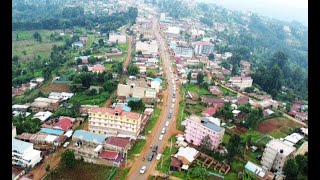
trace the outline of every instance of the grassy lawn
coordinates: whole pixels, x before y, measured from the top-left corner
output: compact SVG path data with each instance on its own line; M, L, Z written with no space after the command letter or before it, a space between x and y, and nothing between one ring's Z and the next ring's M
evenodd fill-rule
M185 98L186 94L185 96L186 92L186 88L185 90L184 86L180 86L180 95L182 98L179 104L179 108L177 117L176 122L177 120L176 126L178 127L175 127L179 130L183 131L183 127L181 125L182 122L188 114L187 114L184 110L186 106L186 101L185 103L186 96Z
M170 148L168 145L161 154L162 154L162 157L158 163L156 167L156 170L160 170L159 171L164 173L168 173L170 165L171 159L171 155L175 154L178 150L174 145L176 141L176 140L175 136L171 136L168 141L170 145L172 139L172 148L170 153Z
M117 46L117 48L123 52L126 52L128 49L129 44L128 39L126 43L124 43L120 44L120 42Z
M156 108L153 113L149 120L148 121L145 128L144 129L144 134L149 134L149 131L152 131L153 128L156 123L161 112L161 109L157 108Z
M285 133L278 129L275 130L269 133L268 134L277 139L281 138L285 138L288 134Z
M104 66L106 69L107 70L112 70L112 65L114 64L104 64Z
M105 102L107 98L102 97L101 94L96 95L92 96L86 95L82 93L76 93L71 99L71 101L77 100L79 101L81 105L97 105L102 106Z
M126 177L130 170L130 168L126 168L126 169L120 171L120 173L118 173L118 176L120 176L120 180L125 180Z
M265 136L259 132L255 130L250 130L246 133L241 135L241 137L244 141L245 140L250 136L251 136L251 141L254 142L263 136Z
M198 86L199 85L191 84L186 84L186 89L189 91L197 93L199 96L205 95L209 96L207 95L212 95L209 90Z
M231 165L231 169L225 176L225 180L232 180L237 179L238 173L238 172L242 172L243 169L245 165L245 163L235 159L231 164L230 167Z
M140 154L140 152L141 152L143 148L146 143L146 140L142 139L138 139L135 143L133 147L129 152L128 150L128 158L130 159L134 159L136 154Z
M225 133L223 137L223 143L226 144L228 143L231 136L230 134L226 133Z
M90 179L94 180L105 179L114 179L114 177L118 170L116 167L111 167L100 165L90 163L82 162L78 159L77 162L76 166L71 169L64 168L61 164L46 177L45 180L67 179L69 180Z
M189 109L194 111L196 115L203 116L201 114L207 107L204 105L200 104L196 104L194 105L186 105L186 109Z
M158 73L159 71L159 69L147 69L146 72L149 73Z

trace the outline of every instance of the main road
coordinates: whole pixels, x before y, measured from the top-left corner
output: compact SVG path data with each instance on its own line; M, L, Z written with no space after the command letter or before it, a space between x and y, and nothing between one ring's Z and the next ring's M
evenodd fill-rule
M155 35L159 44L159 48L160 56L162 60L163 64L163 70L166 76L168 83L168 90L167 88L168 93L167 100L164 100L164 102L167 102L162 109L162 113L165 115L158 119L160 125L155 127L154 131L155 131L154 135L147 138L151 138L152 146L158 145L158 153L162 153L169 137L165 132L163 140L159 140L159 136L161 135L161 131L164 126L168 132L168 128L172 125L173 117L175 117L175 106L178 106L177 100L172 104L173 94L178 89L174 89L174 86L172 82L176 83L171 69L172 69L169 55L167 45L164 39L161 37L160 32L158 19L155 16L153 19L153 26L152 28ZM134 163L126 179L134 180L147 179L154 169L158 161L156 159L156 154L152 160L153 161L148 161L148 156L151 154L152 150L149 146L145 151L141 152L140 156L144 157L146 159L141 161L142 158L138 158ZM148 168L144 174L140 174L140 170L142 166L146 166ZM165 127L166 121L169 121L169 127ZM168 117L171 109L172 114L170 119ZM179 88L176 84L175 88ZM171 105L174 104L174 107Z

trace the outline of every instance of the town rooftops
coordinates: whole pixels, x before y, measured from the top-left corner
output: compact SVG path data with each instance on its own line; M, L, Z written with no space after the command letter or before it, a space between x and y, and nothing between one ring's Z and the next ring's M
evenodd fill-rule
M107 138L106 136L97 134L82 130L76 130L73 135L73 137L83 140L93 142L100 144L103 144L106 138Z
M185 147L187 148L181 147L180 146L178 153L173 156L177 158L180 156L184 157L184 158L190 162L194 162L192 161L194 160L196 155L197 155L199 151L198 151L195 149L191 147Z
M118 147L125 148L129 143L130 145L130 138L113 137L112 137L108 137L106 141L104 142L107 144L113 145Z
M40 112L36 113L32 119L33 119L37 118L41 120L42 122L47 120L52 114L51 112L47 111L43 112Z
M105 67L101 65L94 65L92 68L93 71L104 71L105 69Z
M303 140L303 136L297 133L292 133L294 134L289 135L284 138L285 140L291 142L295 144L301 140L302 138Z
M252 78L250 77L232 77L231 76L230 81L234 81L247 80L252 80Z
M289 145L282 141L278 139L273 139L269 141L266 145L267 149L268 147L277 151L280 152L280 150L283 150L283 154L286 156L287 156L296 150L296 148L290 145Z
M170 166L174 167L179 168L182 166L182 162L176 158L174 157L171 158Z
M26 105L22 105L16 104L12 106L12 109L26 109L30 107L31 106Z
M99 155L99 157L104 158L102 159L106 159L115 160L117 158L119 153L115 151L111 151L106 150L102 151Z
M118 115L122 117L126 117L132 119L136 119L136 120L140 118L141 116L141 114L133 112L128 112L122 111L122 107L120 106L118 106L114 109L106 108L102 107L92 108L89 110L89 113L99 113L111 115L112 113L112 115L116 115L117 112L118 114Z
M155 78L151 81L156 81L160 83L162 83L162 80L159 78Z
M39 97L35 99L34 102L39 102L54 103L58 103L59 101L60 100L47 98Z
M15 139L12 139L12 150L15 150L19 152L20 153L24 153L26 149L29 149L30 147L33 148L33 145L34 144L23 141Z
M68 118L64 118L60 119L57 123L54 124L53 128L56 129L60 129L66 131L72 127L72 121Z
M209 42L203 41L199 41L194 43L197 45L199 45L202 46L200 45L205 46L213 46L215 45Z
M202 114L202 115L207 116L211 116L215 114L216 114L216 113L218 109L215 107L209 107L203 111Z
M249 161L248 161L246 165L245 164L245 168L253 173L258 176L262 178L266 175L267 172L259 166Z
M59 135L63 135L64 133L64 131L56 129L45 128L41 128L40 132L43 133L48 134Z

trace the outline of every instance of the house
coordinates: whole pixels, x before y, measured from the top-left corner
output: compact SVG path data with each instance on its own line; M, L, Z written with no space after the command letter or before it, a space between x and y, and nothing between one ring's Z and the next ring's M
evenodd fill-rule
M60 136L58 135L63 135L64 133L64 131L63 130L48 128L41 128L40 133L48 134L55 135Z
M200 64L200 60L198 59L188 59L185 61L187 66L198 66Z
M245 169L254 174L258 180L272 180L274 179L274 175L266 169L263 167L261 167L249 161L248 161L246 165L245 164Z
M82 36L80 38L79 36L79 41L83 43L88 43L86 42L90 39L88 37Z
M22 105L16 104L12 106L12 109L13 111L26 112L29 110L30 106L28 105Z
M217 113L218 109L217 107L208 107L208 108L204 110L201 114L202 116L207 117L215 115Z
M238 105L244 105L249 103L249 97L247 96L240 96L239 98L238 96L236 103L235 101L236 105L240 106Z
M53 113L52 113L48 111L44 111L46 112L39 111L41 112L36 113L33 117L32 119L36 119L36 118L41 120L41 122L43 122L49 119Z
M76 130L73 135L72 137L72 141L75 142L81 141L83 145L85 142L86 144L94 146L103 145L105 141L108 138L104 135L102 135L83 130Z
M162 81L160 78L154 78L151 82L151 88L155 89L157 93L162 89L161 85Z
M187 97L188 97L195 101L199 100L199 96L194 92L192 92L188 91L187 93Z
M190 117L186 119L185 133L185 137L187 142L192 144L198 146L200 145L201 141L205 136L209 136L211 140L212 146L213 149L217 149L220 144L222 141L224 135L225 129L214 123L210 121L206 118L202 118L198 116L192 115Z
M126 43L126 36L124 35L122 35L118 33L114 32L110 32L109 35L109 42L113 42L116 43L114 42L122 43Z
M91 71L95 73L101 73L105 71L105 67L103 65L97 64L98 65L94 65L94 66L90 68Z
M183 148L185 147L180 147L178 151L174 156L176 158L181 161L183 165L187 165L190 166L197 157L199 154L199 150L198 152L195 148L189 147Z
M247 87L251 87L252 85L253 79L252 81L251 77L231 77L229 81L228 82L233 86L239 87L241 91L242 90L245 89Z
M141 120L142 114L137 113L133 112L124 112L121 106L117 106L115 109L105 108L92 108L88 111L89 117L89 131L93 133L102 134L111 134L115 136L118 135L122 135L122 137L131 137L135 139L139 134L140 132ZM118 124L123 124L121 125Z
M208 55L214 53L214 45L212 43L204 41L199 41L195 43L195 45L194 50L195 54L200 55Z
M278 139L272 139L267 143L262 157L261 164L270 170L271 169L277 171L282 171L282 169L286 161L291 157L292 157L296 149L295 147L284 142Z
M287 136L284 138L284 142L286 142L286 141L290 143L290 144L294 144L293 145L297 143L302 139L305 137L297 133L292 133L292 134Z
M171 157L170 167L170 171L180 171L182 166L182 162L178 159L175 157Z
M266 116L272 116L270 115L275 114L273 113L275 112L270 109L265 109L264 111L263 109L263 114L266 118Z
M106 141L105 140L104 148L110 150L112 150L120 152L127 153L129 149L131 149L133 141L129 138L116 137L110 136L112 137L108 137Z
M213 95L218 96L222 96L223 95L223 91L217 86L209 86L209 90Z
M50 93L48 98L52 99L65 100L69 99L70 98L74 95L73 93L61 92L62 93L58 92L52 92Z
M68 118L64 118L60 119L57 123L54 124L53 129L59 129L64 131L68 131L71 127L72 129L72 121Z
M215 106L219 107L223 107L225 103L226 102L222 99L215 99L204 96L201 97L201 102L207 105Z
M66 141L68 137L64 135L60 135L54 140L53 144L56 146L60 146Z
M33 103L30 104L32 105L30 105L33 112L46 111L54 111L59 108L59 100L55 99L45 98L39 97L35 99Z
M120 166L124 156L120 153L116 151L115 151L104 150L99 153L99 158L104 159L109 162L108 165L112 165L113 166L118 167Z
M42 160L41 153L42 152L34 149L33 148L33 144L12 138L12 164L15 165L26 168L27 167L28 167L32 168Z

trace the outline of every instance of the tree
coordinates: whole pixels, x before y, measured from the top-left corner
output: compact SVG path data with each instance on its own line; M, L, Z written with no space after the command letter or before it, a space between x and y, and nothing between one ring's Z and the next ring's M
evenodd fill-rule
M140 111L138 110L143 111L145 108L145 106L141 99L138 101L132 101L128 102L128 106L132 108L132 110L136 111Z
M204 81L204 75L200 72L199 74L198 72L197 79L197 83L200 84Z
M300 172L304 174L308 174L308 157L305 155L297 155L296 157L295 155L295 159L297 166L298 164L299 172Z
M231 67L230 64L225 61L224 61L220 63L220 67L221 66L226 69L230 70Z
M214 60L214 54L212 52L210 55L209 53L208 59L212 61Z
M113 73L114 72L115 72L119 74L122 74L123 69L122 64L122 62L116 62L118 63L114 63L112 66Z
M19 59L19 56L16 55L12 57L12 62L17 63Z
M61 157L63 165L67 168L73 168L75 166L76 162L75 155L73 151L69 149L67 150L61 154Z
M191 73L190 71L187 75L188 82L190 83L191 79Z
M104 91L108 92L109 93L113 92L117 87L115 82L113 80L109 80L105 82L103 86Z
M141 33L139 37L139 40L142 41L144 37L145 36Z
M232 112L231 103L229 102L227 103L225 103L225 104L220 110L218 113L219 115L223 117L223 118L227 120L228 119L233 119L234 117L233 113Z
M204 154L209 154L210 151L212 151L212 141L209 135L205 135L207 136L203 137L200 143L200 151L206 153Z
M104 40L103 39L99 39L98 42L100 46L103 46L104 44Z
M75 114L79 114L80 112L81 103L77 100L74 100L73 103L72 109L74 113Z
M82 72L88 72L88 67L89 66L86 65L82 66L82 70L81 68Z
M104 81L112 80L113 78L113 77L112 73L108 72L108 73L104 75Z
M132 64L129 64L128 69L127 67L127 71L129 75L133 75L133 76L139 73L139 68L136 66Z
M88 62L91 64L93 64L97 62L97 59L95 57L91 56L89 57L88 58Z
M200 85L200 87L205 88L203 89L208 89L209 85L207 82L202 82Z
M247 87L243 90L248 93L253 93L255 88L252 86L251 87Z
M292 158L288 160L287 161L284 166L283 170L285 175L286 175L286 179L296 179L298 175L299 171L299 168L296 162L295 163L295 159Z
M35 32L33 35L34 39L35 39L40 42L42 42L42 38L40 34L38 33L40 32Z
M50 170L50 165L48 163L45 169L47 172Z
M240 75L239 74L239 66L237 64L233 66L231 74L234 76Z
M241 141L241 137L239 135L235 134L230 137L229 142L226 146L226 148L228 152L226 157L229 163L232 159L234 159L234 157L239 157L242 153Z
M138 51L137 53L139 57L140 56L142 55L142 51Z
M205 168L199 167L198 166L194 168L190 168L188 171L188 174L187 175L188 179L195 179L204 180L208 177L209 173L208 172Z

